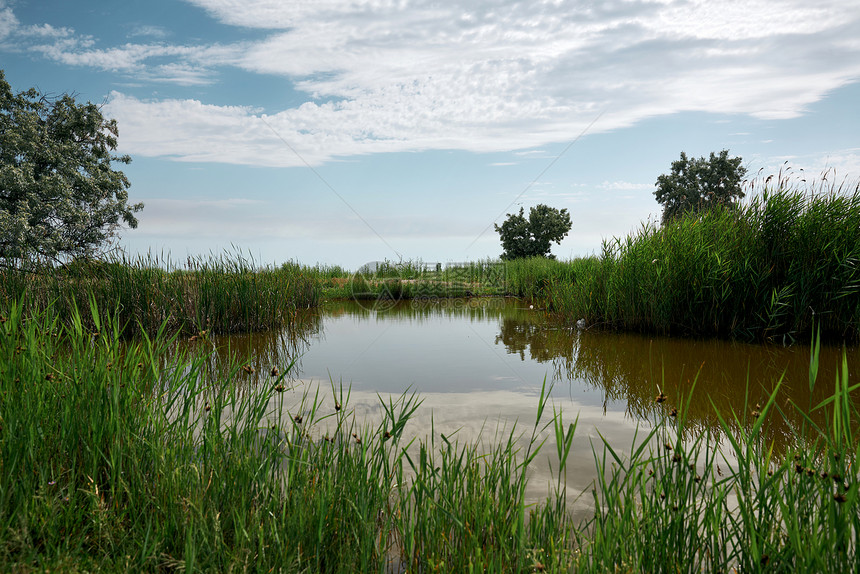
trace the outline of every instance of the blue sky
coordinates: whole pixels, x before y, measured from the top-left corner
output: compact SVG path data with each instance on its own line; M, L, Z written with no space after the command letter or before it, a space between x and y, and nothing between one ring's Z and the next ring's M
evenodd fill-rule
M624 236L661 213L653 195L655 181L683 151L697 157L726 148L743 158L751 173L772 174L785 165L810 179L829 168L831 179L860 178L860 2L853 0L622 0L429 2L421 0L187 0L104 1L0 0L0 66L16 92L30 87L104 104L104 113L119 122L121 151L134 157L126 168L132 201L144 201L138 229L125 231L121 243L128 252L169 252L173 260L238 247L263 264L292 260L357 267L368 261L404 259L451 262L497 257L502 250L492 225L520 208L543 203L572 212L573 230L552 252L565 259L600 252L601 240Z

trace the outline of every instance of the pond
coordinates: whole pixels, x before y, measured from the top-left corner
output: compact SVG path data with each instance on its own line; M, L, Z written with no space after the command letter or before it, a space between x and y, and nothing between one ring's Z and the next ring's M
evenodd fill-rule
M406 432L422 439L434 432L463 441L491 441L516 422L518 431L529 434L534 424L542 384L552 385L551 402L543 422L548 420L554 408L563 410L565 422L579 421L567 473L569 500L590 489L595 473L593 449L601 450L604 439L620 450L629 450L633 442L673 409L684 409L692 432L717 429L715 408L729 417L733 410L742 421L780 384L777 403L789 421L800 423L801 413L830 395L844 353L841 347L821 347L818 383L809 391L809 345L769 346L713 340L685 340L609 332L560 324L542 310L508 297L387 302L337 301L300 314L288 331L233 336L217 340L219 351L250 359L256 367L258 382L276 365L282 369L295 360L291 375L294 404L306 390L331 399L333 386L351 389L350 405L360 420L383 416L379 399L415 392L424 400ZM546 496L555 446L549 430L544 431L546 457L532 469L531 494L536 500ZM776 414L766 433L778 452L789 436L791 428ZM847 352L851 383L858 381L858 348L848 348ZM585 495L576 510L587 512L591 497ZM654 399L661 392L668 398L660 405Z

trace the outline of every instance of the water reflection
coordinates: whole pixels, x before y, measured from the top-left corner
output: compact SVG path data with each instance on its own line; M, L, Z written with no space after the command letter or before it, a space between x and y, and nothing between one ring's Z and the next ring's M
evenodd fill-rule
M821 350L818 384L810 393L808 375L809 347L799 345L788 348L718 341L691 341L573 329L554 323L550 317L514 299L467 299L405 301L381 310L347 300L299 314L288 331L225 337L217 341L219 361L231 356L251 359L257 373L250 378L259 383L274 365L282 369L295 359L294 378L350 383L356 390L398 394L409 388L422 394L457 393L457 401L471 393L479 406L482 392L505 391L533 394L545 377L556 382L556 391L582 407L622 413L633 421L646 421L687 404L680 401L697 384L685 414L693 429L717 427L714 405L726 416L734 410L741 419L751 416L757 402L762 405L781 379L778 404L790 422L799 423L802 417L793 405L806 410L831 394L843 349L829 346ZM791 431L780 416L773 416L766 437L782 439ZM850 382L858 382L857 349L849 349ZM661 391L670 399L658 406L653 398ZM483 412L483 418L491 418L499 413Z
M294 363L293 370L298 373L301 369L301 359L311 346L324 340L324 323L325 315L316 310L310 311L297 311L290 324L282 330L262 333L246 333L214 337L212 341L214 364L224 365L247 362L254 370L253 382L257 382L271 372L273 367L283 370Z
M810 347L802 345L783 347L714 340L684 340L573 329L521 317L508 316L501 319L499 341L523 359L552 363L554 380L584 383L603 395L605 401L620 401L631 418L639 420L651 419L674 409L686 408L686 416L691 430L714 429L719 425L715 409L733 422L732 412L737 413L739 420L751 419L779 386L776 404L786 417L774 415L766 429L766 438L782 442L789 438L791 430L786 420L797 426L801 424L803 416L833 393L835 380L842 361L843 349L839 347L822 347L819 358L819 375L811 391L809 379ZM845 350L849 356L849 381L853 384L858 381L857 349ZM823 426L826 411L813 412L813 421ZM656 404L656 395L661 392L670 398L662 404Z
M285 392L277 395L289 417L300 413L302 396L319 396L324 415L336 412L331 386L350 387L349 409L361 425L382 417L381 398L415 391L424 401L409 423L407 432L421 439L437 432L464 442L492 443L499 429L532 428L543 378L555 382L551 400L554 408L563 408L567 422L580 418L568 465L566 489L571 502L584 492L589 494L595 477L593 449L602 450L601 441L605 439L620 453L627 453L648 432L655 418L683 405L678 401L696 384L696 391L685 412L693 432L717 428L713 405L725 413L735 410L743 419L757 402L762 403L782 376L778 405L794 424L801 420L791 404L807 407L827 397L842 357L841 348L822 348L819 383L811 394L808 382L809 347L784 348L715 341L688 341L571 329L517 300L497 298L405 301L381 310L353 302L338 302L298 314L287 331L214 338L204 344L216 346L213 363L225 364L229 358L252 361L253 373L238 372L238 378L252 390L275 384L270 371L297 362ZM559 465L548 429L538 439L547 439L543 455L530 466L529 501L542 501ZM780 416L770 416L762 438L773 442L778 455L790 430ZM571 505L580 518L594 512L587 494ZM858 349L848 350L851 384L858 382ZM661 391L670 398L659 406L653 399ZM548 408L543 423L553 410Z

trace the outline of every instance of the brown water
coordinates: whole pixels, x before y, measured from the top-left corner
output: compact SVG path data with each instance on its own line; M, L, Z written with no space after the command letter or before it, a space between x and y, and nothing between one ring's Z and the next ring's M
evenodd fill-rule
M817 385L809 391L809 346L776 347L712 340L680 340L566 327L516 299L493 299L415 300L376 309L358 302L335 302L300 315L292 328L281 332L231 336L216 341L222 354L229 352L251 359L256 366L258 382L277 364L282 369L294 359L292 393L297 401L306 389L330 397L333 384L351 387L350 404L358 417L371 420L381 416L380 399L415 391L425 400L410 424L414 436L426 437L432 430L464 439L492 441L497 427L509 428L515 421L524 432L533 426L542 382L552 383L551 404L564 412L565 420L580 419L568 470L568 487L573 496L589 489L594 475L593 447L599 447L604 439L620 450L628 450L640 433L672 408L684 409L692 431L716 428L715 407L728 416L733 410L741 419L765 401L781 380L777 403L789 421L800 422L797 406L805 411L831 394L844 351L839 347L822 347ZM774 415L767 434L779 451L791 430L782 418ZM858 348L846 350L852 385L860 380ZM532 480L534 497L546 495L546 480ZM536 477L543 477L552 461L535 468ZM669 398L658 406L654 397L662 391ZM546 447L548 453L556 450L550 439Z

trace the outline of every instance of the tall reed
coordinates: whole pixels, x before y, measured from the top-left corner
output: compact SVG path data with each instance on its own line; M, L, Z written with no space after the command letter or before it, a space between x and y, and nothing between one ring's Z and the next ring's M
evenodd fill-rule
M148 333L153 334L166 322L169 330L191 335L203 333L228 333L266 330L284 326L297 309L316 305L322 295L316 272L300 266L260 267L240 253L226 254L189 258L180 266L168 259L149 255L132 258L123 255L104 261L80 261L61 267L29 263L3 268L0 272L0 300L20 300L27 309L45 309L50 305L63 321L71 320L75 307L86 307L91 298L101 313L113 313L120 321L122 334L136 332L139 326Z
M462 537L452 503L474 507L478 522L467 527L498 529L491 521L500 511L518 520L513 540L506 529L497 530L482 560L506 570L525 563L523 501L526 463L519 463L511 445L502 448L490 464L472 447L449 449L440 462L435 442L418 444L421 458L407 458L411 442L406 425L421 401L408 393L382 403L383 418L376 426L357 421L349 408L349 390L333 389L332 403L317 394L306 394L297 405L284 401L288 364L255 385L249 384L249 371L236 363L213 365L206 354L177 351L165 325L153 336L122 344L119 323L110 314L105 322L93 302L87 312L95 330L90 330L77 310L65 325L52 308L26 314L19 303L0 307L0 358L0 570L184 571L389 572L398 564L412 564L420 571L431 569L432 557L443 557L442 569L476 562L477 539L465 538L455 556L443 547L446 536ZM464 496L459 468L471 468L471 489ZM484 491L488 478L503 485L497 493ZM441 463L444 479L434 470ZM425 504L428 496L438 503Z
M600 258L569 263L572 280L556 271L543 274L545 300L552 309L575 320L586 317L587 322L619 329L677 335L714 336L789 342L810 336L812 323L819 325L825 338L856 340L860 334L860 186L849 187L837 185L804 191L785 180L769 185L735 210L717 209L658 227L648 222L634 236L605 242Z
M626 450L602 440L595 445L594 518L576 525L569 512L565 474L576 423L565 426L561 412L549 412L548 389L544 386L523 447L515 424L487 444L462 443L433 429L428 437L412 437L408 424L421 402L413 393L381 400L379 422L359 421L349 407L349 390L333 386L330 397L309 391L297 402L285 400L288 364L255 379L249 364L213 364L206 354L177 351L165 328L127 344L120 341L120 325L109 315L105 322L93 303L87 311L95 333L75 311L67 324L51 309L26 313L15 301L0 310L0 571L121 571L448 572L479 571L530 572L852 571L860 559L860 513L856 389L849 379L846 356L830 397L813 406L776 403L777 388L762 408L718 413L718 433L685 433L687 400L658 393L655 403L676 407L643 426L643 435ZM547 501L529 508L524 497L530 469L547 441L554 441L558 479ZM792 425L796 444L777 456L765 429L775 417L785 418L784 409L798 409L802 423ZM819 385L816 350L810 360L810 385ZM825 411L826 417L807 417L809 408Z

